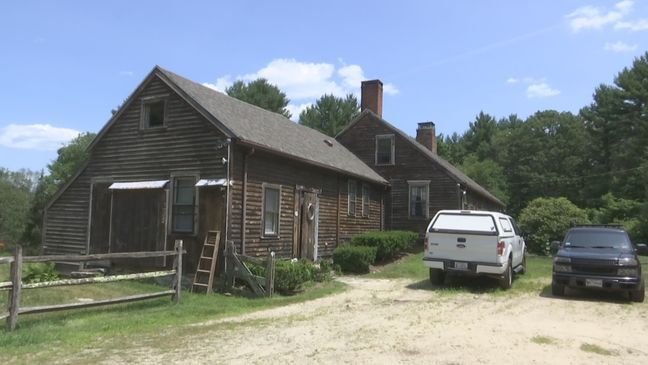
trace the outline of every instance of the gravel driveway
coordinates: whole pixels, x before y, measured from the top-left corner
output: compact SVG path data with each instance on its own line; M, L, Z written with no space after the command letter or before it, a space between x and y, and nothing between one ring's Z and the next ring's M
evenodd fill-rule
M342 277L350 287L345 293L312 301L254 313L248 315L194 325L184 329L172 349L163 350L145 345L155 339L146 339L133 350L128 350L105 359L104 364L124 363L251 364L283 363L288 364L323 363L374 364L378 363L449 364L597 364L623 363L648 364L648 305L609 301L596 301L573 297L558 299L536 295L498 296L483 294L440 294L426 286L406 280L389 280Z

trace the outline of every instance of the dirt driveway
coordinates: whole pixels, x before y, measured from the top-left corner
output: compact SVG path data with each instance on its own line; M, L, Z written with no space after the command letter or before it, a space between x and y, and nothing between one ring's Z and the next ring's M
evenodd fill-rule
M184 330L171 349L161 350L157 347L146 347L146 340L134 350L128 350L105 359L105 364L124 363L251 364L281 363L286 364L322 363L373 364L379 363L446 364L599 364L622 363L648 364L648 306L607 301L591 301L574 298L560 299L530 295L503 297L481 294L442 294L411 281L352 278L341 278L351 287L345 292L334 296L219 321L199 324Z

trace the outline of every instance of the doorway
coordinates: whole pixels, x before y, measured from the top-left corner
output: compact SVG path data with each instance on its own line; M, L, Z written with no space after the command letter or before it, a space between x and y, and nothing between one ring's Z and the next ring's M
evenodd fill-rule
M305 258L311 260L316 260L318 248L319 209L319 191L312 189L306 189L302 187L297 187L296 192L295 226L293 250L293 257L300 258Z

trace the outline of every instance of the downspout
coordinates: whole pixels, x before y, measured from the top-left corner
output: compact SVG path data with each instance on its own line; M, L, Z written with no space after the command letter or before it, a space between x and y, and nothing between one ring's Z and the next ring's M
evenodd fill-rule
M243 168L242 196L242 205L241 238L241 253L245 255L246 249L246 230L247 208L247 198L248 164L248 158L255 153L254 147L247 152L243 156L243 162L242 160Z
M230 239L229 234L230 206L231 198L230 200L231 190L230 172L231 164L231 144L232 140L229 138L227 138L227 160L223 162L227 164L226 169L226 201L225 224L225 239L226 243Z

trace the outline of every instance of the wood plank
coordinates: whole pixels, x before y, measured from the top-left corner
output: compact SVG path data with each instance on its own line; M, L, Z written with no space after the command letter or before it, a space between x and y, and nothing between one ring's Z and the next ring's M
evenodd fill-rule
M15 250L14 255L15 260L11 265L11 274L12 288L10 296L9 315L7 318L7 325L9 330L13 331L16 326L20 307L22 276L22 253L23 251L22 246L18 245L13 249Z
M59 286L76 285L96 283L105 283L129 280L134 280L151 278L168 276L177 274L175 270L170 270L166 271L161 271L141 273L99 277L95 277L72 279L68 279L45 282L25 284L21 285L23 289L30 289L52 287Z
M117 298L80 303L73 303L54 305L26 307L20 308L19 314L30 314L63 310L83 308L130 302L161 297L174 294L176 290L165 290L165 291L153 293L141 294Z
M8 256L10 257L0 257L0 264L9 264L13 262L14 261L14 257Z
M139 258L149 258L175 255L177 251L170 250L165 251L154 251L132 252L110 253L106 254L74 255L56 255L34 256L25 256L23 262L38 262L61 261L88 261L99 260L116 259ZM186 253L186 251L182 251L182 253Z

